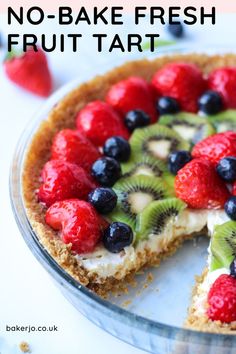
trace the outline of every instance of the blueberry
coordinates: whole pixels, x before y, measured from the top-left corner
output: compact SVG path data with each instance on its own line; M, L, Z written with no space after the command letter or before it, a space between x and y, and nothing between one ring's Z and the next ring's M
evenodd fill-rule
M158 111L160 115L167 114L173 114L179 112L180 108L178 102L173 98L166 96L162 97L157 101L157 111Z
M211 115L215 114L219 112L223 109L223 102L221 97L218 93L214 91L208 90L199 98L198 102L198 106L200 111L206 114Z
M179 23L175 24L169 24L167 28L169 32L172 36L176 38L180 38L183 37L184 33L184 28L182 24L183 23Z
M136 128L143 127L149 125L151 121L149 115L144 112L145 111L140 110L136 109L138 110L133 110L128 112L125 117L125 124L130 132L133 132Z
M118 253L124 249L124 247L128 246L132 244L133 238L133 232L131 228L131 227L124 223L120 222L113 222L105 231L103 237L103 243L106 249L113 253Z
M110 188L101 187L95 189L91 192L90 193L88 197L88 201L95 207L98 212L102 214L106 214L112 211L115 207L117 203L117 196L115 192Z
M119 161L124 162L128 160L130 156L131 152L131 150L129 142L122 137L117 136L113 137L107 139L103 148L103 151L106 156L111 157Z
M226 213L232 220L236 220L236 196L231 196L227 201L225 204L224 208Z
M232 181L236 180L236 158L234 157L226 157L222 159L221 159L218 164L216 168L217 172L222 179L228 182L234 182Z
M97 160L96 160L92 166L92 174L95 178L101 185L110 187L111 186L121 177L121 168L119 162L118 163L115 159L108 157L103 157Z
M236 258L231 262L230 267L230 275L236 278Z
M170 153L168 160L168 165L169 169L172 174L176 175L179 170L186 164L192 160L192 157L189 151L185 151L184 150L180 151L175 151Z

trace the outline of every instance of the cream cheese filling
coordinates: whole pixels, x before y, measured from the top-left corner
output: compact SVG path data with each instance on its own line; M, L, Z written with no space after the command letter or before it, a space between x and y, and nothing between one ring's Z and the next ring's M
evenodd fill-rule
M134 268L138 261L139 254L143 253L147 250L153 252L157 255L167 249L170 243L179 237L201 231L207 225L208 212L205 210L194 210L186 209L179 215L171 220L161 235L150 235L148 239L139 242L135 248L133 245L127 247L121 252L116 254L107 251L104 247L100 246L93 252L89 254L76 256L80 264L88 271L90 275L95 274L98 276L98 280L106 277L114 276L118 279L122 279L128 272L130 270Z

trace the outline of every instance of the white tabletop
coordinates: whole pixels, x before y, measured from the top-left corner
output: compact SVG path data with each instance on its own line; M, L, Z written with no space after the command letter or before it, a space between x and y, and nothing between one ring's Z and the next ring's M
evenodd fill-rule
M101 354L113 353L139 354L143 352L126 344L106 333L91 323L69 304L52 282L49 276L27 248L16 226L9 202L8 183L9 168L15 146L23 129L45 101L15 87L6 79L1 66L0 71L0 162L1 166L0 171L0 266L1 284L0 299L0 354L12 354L21 353L17 345L22 341L27 341L30 345L34 354L88 354L92 353ZM118 52L96 54L86 42L81 48L79 55L67 52L63 54L53 53L49 55L50 63L55 81L55 87L59 87L70 80L79 77L84 78L84 73L93 75L113 66L115 62L124 60L125 55ZM217 17L217 25L213 27L191 26L188 30L188 42L192 42L198 50L204 43L212 47L216 44L235 45L236 32L235 17L231 15L225 15ZM58 328L58 332L33 333L6 331L6 325L11 326L35 326L50 326L55 324ZM4 18L0 16L0 28L5 34L9 31ZM56 28L51 28L49 23L44 30L48 33L59 30ZM14 31L25 32L33 29L15 27ZM139 30L144 33L149 33L144 24ZM116 30L107 28L105 32L112 33ZM94 30L90 28L90 33Z

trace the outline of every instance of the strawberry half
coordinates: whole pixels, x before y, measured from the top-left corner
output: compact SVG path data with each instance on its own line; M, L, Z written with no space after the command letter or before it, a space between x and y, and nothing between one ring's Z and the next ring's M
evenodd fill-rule
M118 113L107 103L100 101L93 101L84 107L78 114L76 120L77 129L89 139L94 145L99 146L103 146L107 139L113 136L120 136L128 140L129 135Z
M129 111L134 110L141 110L148 114L151 120L151 123L155 123L158 117L157 112L155 106L154 92L150 84L145 80L139 77L129 77L127 80L123 80L112 86L108 93L106 97L106 101L118 111L121 115L125 116Z
M26 90L43 97L47 97L51 93L52 87L52 79L51 74L49 70L47 59L44 52L39 48L37 52L30 48L27 52L17 56L12 53L8 56L4 62L4 66L7 77L13 82Z
M84 253L92 252L101 238L103 226L102 218L97 213L93 206L87 202L76 199L70 199L55 203L47 210L45 219L47 224L56 230L61 230L61 235L62 241L66 244L72 244L72 250L79 254Z
M197 158L199 159L194 159L188 163L181 169L179 170L175 179L175 188L176 196L182 200L187 203L190 208L199 209L218 209L223 208L225 203L229 197L229 192L225 185L218 175L213 165L208 161L203 159Z
M91 177L87 174L85 170L77 165L68 162L57 160L51 160L46 163L42 171L42 175L43 183L39 189L38 196L39 200L49 206L58 201L66 199L71 198L87 199L89 193L95 188L96 188L96 184L92 181Z
M176 62L165 65L162 69L157 71L152 80L152 84L158 95L163 96L168 96L173 98L177 100L182 110L190 112L198 112L198 100L206 88L206 83L201 72L197 66L193 64L181 62Z
M68 129L63 129L55 135L52 145L51 150L51 158L54 159L61 160L77 164L82 167L87 171L90 172L92 165L101 155L95 146L85 137L79 132L74 130Z

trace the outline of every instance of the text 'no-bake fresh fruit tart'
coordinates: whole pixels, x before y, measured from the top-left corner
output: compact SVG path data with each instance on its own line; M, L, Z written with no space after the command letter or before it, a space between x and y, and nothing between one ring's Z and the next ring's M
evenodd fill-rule
M64 269L78 281L102 296L119 287L142 267L158 263L160 259L176 250L183 240L207 229L210 236L209 257L206 269L195 287L186 325L191 328L209 331L234 333L236 327L236 55L210 56L193 54L159 58L153 61L146 60L128 63L83 85L71 92L53 108L47 120L43 122L34 136L26 156L23 175L23 186L24 200L29 219L42 244Z

